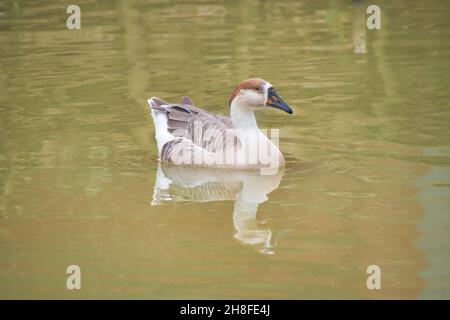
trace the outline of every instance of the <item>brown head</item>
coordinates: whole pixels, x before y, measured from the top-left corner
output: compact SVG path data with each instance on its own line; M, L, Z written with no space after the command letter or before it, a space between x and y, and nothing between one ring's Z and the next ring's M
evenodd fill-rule
M230 106L234 102L243 107L257 108L261 108L266 106L280 109L292 115L292 110L278 95L276 91L271 84L263 79L257 78L252 78L243 81L236 87L230 96L229 103Z

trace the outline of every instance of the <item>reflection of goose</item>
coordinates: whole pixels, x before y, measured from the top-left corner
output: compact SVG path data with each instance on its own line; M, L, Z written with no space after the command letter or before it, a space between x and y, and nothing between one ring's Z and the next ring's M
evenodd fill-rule
M272 231L257 224L256 216L259 204L268 200L267 195L278 187L284 172L280 170L276 175L262 175L258 172L214 169L187 167L160 163L157 170L153 196L152 205L157 205L165 201L184 201L201 202L225 200L234 200L233 222L236 232L234 237L242 243L254 246L264 253L272 254Z
M255 116L254 111L268 107L281 109L288 113L292 114L292 110L279 96L271 84L262 79L255 78L243 81L235 88L229 100L230 118L213 114L194 106L193 101L186 97L178 104L170 104L154 96L148 101L155 128L155 135L160 161L178 164L192 164L211 167L221 167L247 169L263 168L267 167L276 168L284 166L284 159L279 149L258 127Z

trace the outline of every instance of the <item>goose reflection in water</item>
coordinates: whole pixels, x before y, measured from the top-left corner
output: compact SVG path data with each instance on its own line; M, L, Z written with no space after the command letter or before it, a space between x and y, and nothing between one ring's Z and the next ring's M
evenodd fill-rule
M261 175L259 171L235 171L220 169L185 167L159 163L157 170L152 201L152 205L157 205L168 201L179 202L184 201L199 202L222 201L234 201L234 205L232 217L235 230L234 238L244 245L249 245L255 248L260 252L266 254L273 254L276 243L271 229L259 225L256 218L259 205L268 200L268 194L277 189L284 174L284 170L280 170L274 175Z

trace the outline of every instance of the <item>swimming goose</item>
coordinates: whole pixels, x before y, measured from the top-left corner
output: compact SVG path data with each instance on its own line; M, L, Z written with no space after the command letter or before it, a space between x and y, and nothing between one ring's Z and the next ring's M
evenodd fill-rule
M255 118L254 111L268 107L278 108L292 115L292 110L278 95L276 91L270 83L262 79L254 78L242 81L232 92L229 101L230 117L213 114L196 107L190 98L184 96L180 104L170 104L156 97L151 97L148 101L155 128L155 135L160 161L173 163L214 167L248 169L263 168L276 169L284 166L285 160L275 143L270 139L259 129ZM275 174L276 170L272 173L265 174Z

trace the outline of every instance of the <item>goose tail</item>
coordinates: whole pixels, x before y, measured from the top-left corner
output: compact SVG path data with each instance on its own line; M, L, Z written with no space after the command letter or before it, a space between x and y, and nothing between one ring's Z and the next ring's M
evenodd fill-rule
M165 144L170 141L171 141L177 138L171 134L168 129L168 117L167 112L165 108L170 104L156 97L152 97L147 100L153 121L155 129L155 137L157 145L159 158L161 155L161 151Z

